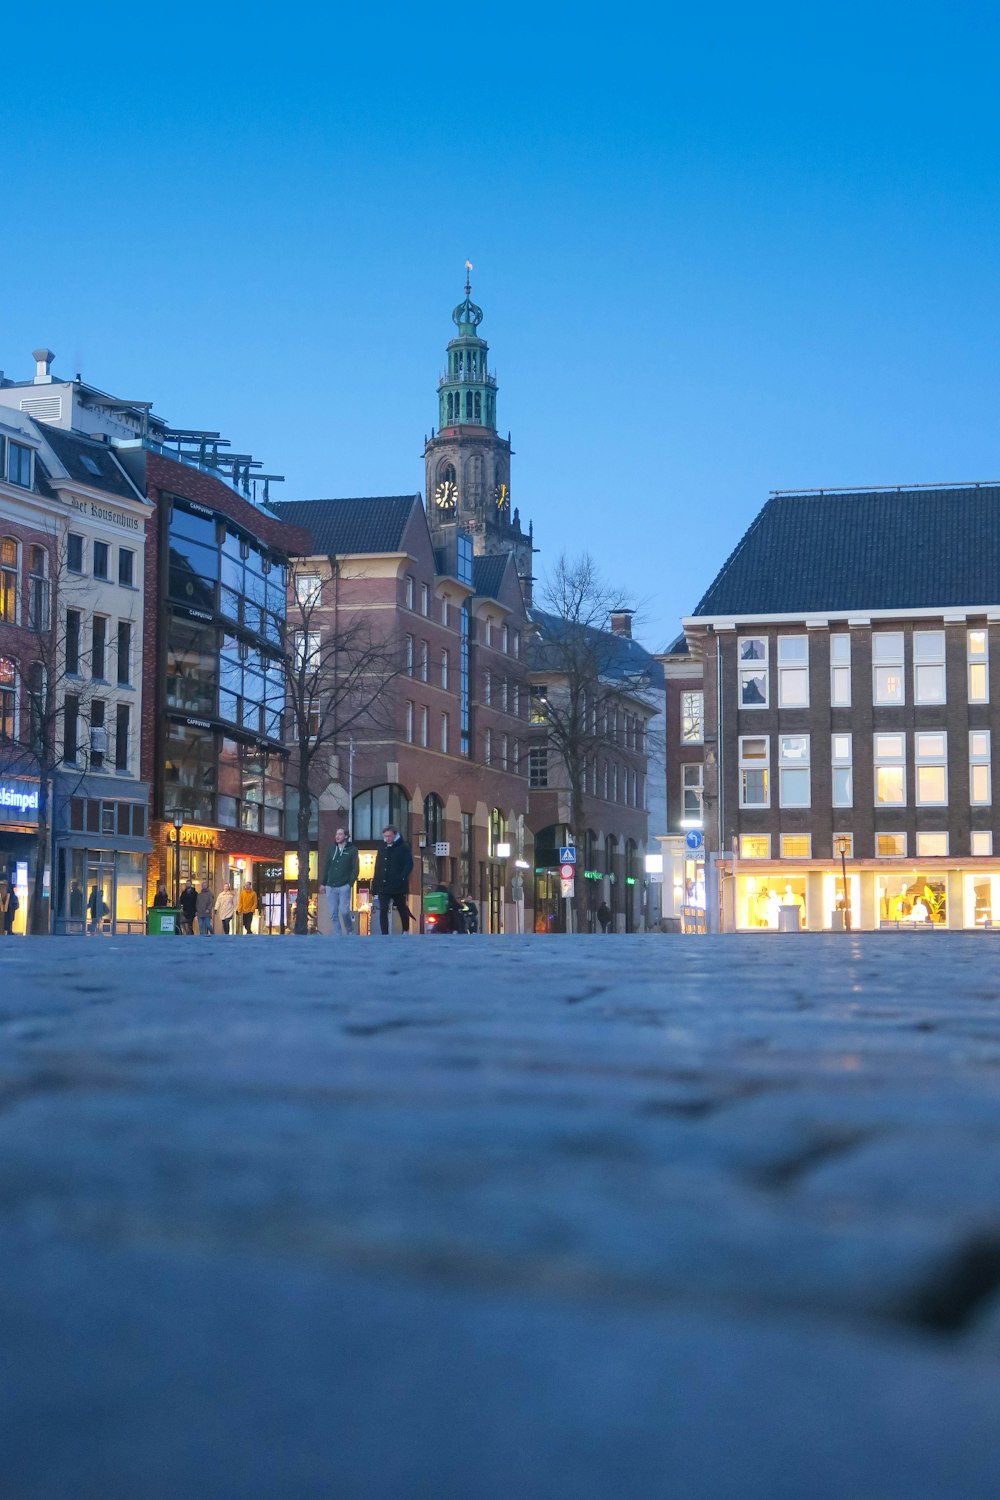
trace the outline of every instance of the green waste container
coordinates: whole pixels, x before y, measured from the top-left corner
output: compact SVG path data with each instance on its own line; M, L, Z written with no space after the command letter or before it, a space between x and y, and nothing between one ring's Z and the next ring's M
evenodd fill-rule
M147 914L147 935L176 935L180 930L180 909L169 907L150 907Z

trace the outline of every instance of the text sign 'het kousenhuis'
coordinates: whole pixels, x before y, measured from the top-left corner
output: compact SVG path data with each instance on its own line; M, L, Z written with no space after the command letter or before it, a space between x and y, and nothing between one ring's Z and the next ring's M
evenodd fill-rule
M86 516L133 531L140 531L143 526L142 519L117 508L71 497L69 503L71 508Z

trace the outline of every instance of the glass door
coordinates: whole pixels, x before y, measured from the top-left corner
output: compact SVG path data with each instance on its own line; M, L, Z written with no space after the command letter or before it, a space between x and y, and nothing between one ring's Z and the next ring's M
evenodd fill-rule
M86 913L88 935L111 934L114 908L114 867L113 858L108 861L101 859L88 859L86 883L87 894Z

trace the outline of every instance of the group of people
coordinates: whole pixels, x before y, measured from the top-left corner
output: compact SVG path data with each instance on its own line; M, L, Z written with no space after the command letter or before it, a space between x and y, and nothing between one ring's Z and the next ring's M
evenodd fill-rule
M250 934L258 903L256 893L250 885L243 885L238 895L232 882L225 885L214 896L207 881L202 881L198 890L189 879L179 896L180 918L179 931L183 934L213 935L217 923L223 934L229 935L235 918L240 917L244 934ZM152 903L154 908L169 907L171 903L165 883L160 881Z
M408 904L409 886L414 864L411 848L394 826L388 824L383 831L383 843L376 855L372 884L372 899L378 905L380 933L389 935L392 909L396 909L403 934L408 932L414 919ZM353 892L359 873L359 855L345 828L336 829L334 843L329 852L324 868L321 891L326 897L334 935L350 935L354 929L352 904ZM478 908L468 895L458 901L445 885L438 885L435 889L448 897L445 923L438 922L437 931L476 932L478 925Z

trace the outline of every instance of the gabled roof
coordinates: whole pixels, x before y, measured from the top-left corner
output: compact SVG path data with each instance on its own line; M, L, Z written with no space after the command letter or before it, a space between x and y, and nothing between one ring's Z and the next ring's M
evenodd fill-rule
M531 607L528 615L537 628L529 643L529 663L533 670L557 672L565 656L560 656L560 638L578 628L592 644L601 677L631 685L635 690L663 689L664 677L662 664L633 638L584 626L576 626L557 615Z
M420 505L420 495L411 494L403 496L340 498L274 502L271 508L281 520L307 529L312 534L315 553L330 556L394 553L403 550L403 537L414 508Z
M39 424L40 433L72 481L134 502L139 496L119 464L113 450L107 445L78 433L59 428L52 424ZM63 476L49 475L58 482Z
M476 595L499 600L504 575L512 554L508 553L501 553L490 555L473 557L473 582Z
M1000 484L881 490L776 494L766 503L693 612L695 617L981 606L1000 602Z

